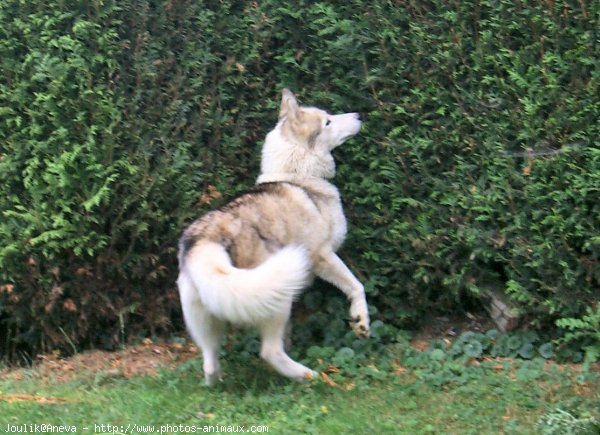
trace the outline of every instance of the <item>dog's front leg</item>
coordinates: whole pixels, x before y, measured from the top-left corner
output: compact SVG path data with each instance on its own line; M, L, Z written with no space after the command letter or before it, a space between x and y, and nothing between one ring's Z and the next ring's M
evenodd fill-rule
M358 337L366 339L369 335L369 317L367 304L363 285L358 280L338 256L334 252L330 251L320 255L315 264L315 273L324 280L336 286L346 294L351 303L350 312L352 328Z

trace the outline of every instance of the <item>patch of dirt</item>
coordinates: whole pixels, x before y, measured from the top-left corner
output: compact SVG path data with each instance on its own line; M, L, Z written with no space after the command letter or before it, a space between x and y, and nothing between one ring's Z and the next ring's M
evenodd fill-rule
M411 345L416 349L420 351L425 351L433 340L440 339L449 342L463 333L467 331L480 332L485 332L496 327L494 323L485 312L473 313L467 312L463 314L438 316L430 317L422 321L418 330L411 341Z
M173 368L197 356L199 350L192 344L177 344L155 343L146 339L143 344L132 346L120 351L110 352L96 350L84 352L69 358L62 358L58 355L47 355L39 356L32 368L7 369L0 372L0 379L10 379L18 381L26 376L44 384L65 383L83 375L89 376L93 378L98 376L131 378L137 376L156 376L161 368Z

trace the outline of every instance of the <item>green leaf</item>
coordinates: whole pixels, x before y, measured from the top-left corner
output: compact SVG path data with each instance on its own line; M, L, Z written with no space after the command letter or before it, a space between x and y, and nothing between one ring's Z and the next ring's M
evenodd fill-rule
M431 360L436 361L443 361L445 358L446 360L446 354L444 351L444 350L438 348L433 350L429 353Z
M481 343L478 341L472 340L464 344L464 351L467 356L471 358L479 358L482 356L483 352L483 347Z
M539 353L543 358L548 359L555 357L554 348L552 343L548 342L541 345L538 350Z
M533 357L534 353L534 348L533 344L529 342L525 342L521 347L518 352L519 356L525 359L530 359Z

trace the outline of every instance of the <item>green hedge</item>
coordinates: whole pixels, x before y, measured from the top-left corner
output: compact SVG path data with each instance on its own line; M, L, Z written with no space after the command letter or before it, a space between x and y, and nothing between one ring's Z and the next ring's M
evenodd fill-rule
M459 309L488 286L500 283L538 326L562 317L576 318L598 303L600 283L600 130L600 6L597 2L419 1L244 2L238 1L7 1L0 3L0 320L1 354L10 355L94 345L113 347L135 333L160 333L181 326L176 287L176 242L185 223L253 183L258 171L261 140L276 120L279 91L285 85L296 91L302 101L336 110L363 112L367 118L361 136L339 149L337 183L342 190L351 230L342 255L367 285L371 302L379 309L376 317L402 325L432 311Z

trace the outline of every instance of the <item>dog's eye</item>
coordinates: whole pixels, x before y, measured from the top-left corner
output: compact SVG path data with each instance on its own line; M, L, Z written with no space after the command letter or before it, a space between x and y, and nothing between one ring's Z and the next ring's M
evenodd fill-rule
M331 120L329 119L327 119L325 125L325 126L329 126L331 124Z

